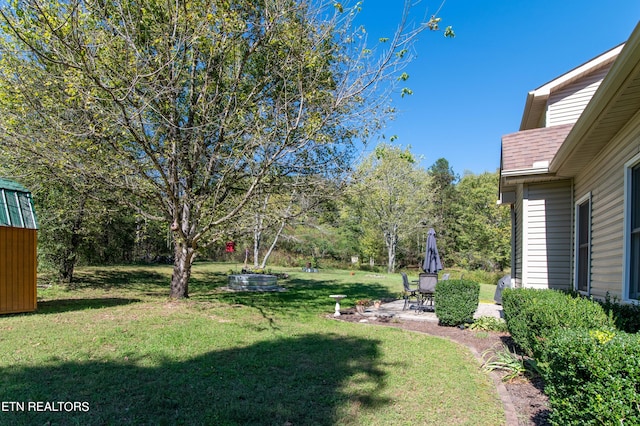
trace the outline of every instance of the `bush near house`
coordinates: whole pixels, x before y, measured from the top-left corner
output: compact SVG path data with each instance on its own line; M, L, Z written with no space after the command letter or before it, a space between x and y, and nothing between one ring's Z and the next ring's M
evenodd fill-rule
M547 346L543 356L545 388L552 409L550 419L553 424L562 425L640 424L640 336L619 332L600 330L588 330L583 328L562 330L555 334Z
M435 312L441 326L456 326L473 322L473 316L478 307L480 287L479 283L473 281L463 280L446 280L438 282L436 286Z
M640 336L615 329L635 330L638 320L624 316L637 314L640 308L633 305L622 305L608 299L604 302L598 302L576 295L553 290L505 289L502 295L503 309L510 334L523 351L536 359L545 380L545 389L551 408L550 423L558 425L632 424L640 424Z
M640 331L640 307L637 303L631 304L621 304L616 297L612 299L608 293L606 294L605 300L600 302L607 314L611 316L617 329L629 333L636 333Z
M601 305L576 294L571 294L555 290L519 289L507 289L502 292L502 303L505 319L511 336L525 354L539 360L552 335L560 329L614 329L614 322L605 312Z

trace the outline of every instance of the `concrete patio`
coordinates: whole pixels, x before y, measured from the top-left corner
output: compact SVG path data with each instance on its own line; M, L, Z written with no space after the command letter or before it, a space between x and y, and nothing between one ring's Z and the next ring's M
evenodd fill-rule
M363 314L364 320L368 317L383 317L403 319L407 320L426 321L438 322L435 312L431 311L418 311L414 309L409 309L403 310L404 300L401 299L386 303L383 303L377 310L372 306L367 308ZM502 319L503 315L502 306L494 303L480 303L477 310L474 315L474 318L485 316L490 316ZM414 306L414 303L409 306Z

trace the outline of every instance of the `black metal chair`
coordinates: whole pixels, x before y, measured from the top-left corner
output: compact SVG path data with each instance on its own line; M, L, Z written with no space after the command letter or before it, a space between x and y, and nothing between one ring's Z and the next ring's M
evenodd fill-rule
M411 288L407 275L403 272L401 274L403 281L403 285L404 289L403 296L404 300L403 311L410 307L410 302L415 301L416 306L420 305L420 298L418 294L418 288Z
M427 310L434 311L434 297L436 285L438 281L438 274L430 274L424 273L419 275L418 286L418 290L420 297L420 310Z

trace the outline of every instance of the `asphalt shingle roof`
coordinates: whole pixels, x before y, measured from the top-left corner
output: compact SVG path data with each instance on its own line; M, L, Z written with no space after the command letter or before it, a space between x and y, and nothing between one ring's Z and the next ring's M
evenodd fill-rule
M564 141L572 128L573 124L561 125L521 131L502 136L502 160L501 171L508 171L528 169L533 168L534 163L546 161L550 162L557 152L560 146Z

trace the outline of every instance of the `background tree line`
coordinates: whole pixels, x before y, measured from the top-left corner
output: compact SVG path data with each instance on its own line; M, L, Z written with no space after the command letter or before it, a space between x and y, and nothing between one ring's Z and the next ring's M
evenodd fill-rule
M496 205L498 173L457 175L443 157L424 169L409 149L381 143L357 167L346 185L319 180L313 188L276 195L265 192L251 200L252 207L230 221L225 240L198 250L201 259L233 261L244 266L246 252L250 268L264 268L272 265L303 266L310 262L315 266L353 266L352 259L359 258L355 267L384 269L391 272L399 268L418 267L424 255L427 230L436 229L439 250L445 267L499 271L510 266L510 226L509 209ZM6 155L0 162L0 175L16 177L33 192L40 224L39 241L39 264L41 268L55 272L62 282L72 282L74 265L99 265L138 262L173 262L172 232L160 221L154 221L138 213L138 209L124 205L112 194L100 194L74 181L57 181L48 178L35 163L30 166L23 164L19 171ZM226 253L225 241L235 241L235 252Z

